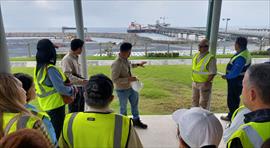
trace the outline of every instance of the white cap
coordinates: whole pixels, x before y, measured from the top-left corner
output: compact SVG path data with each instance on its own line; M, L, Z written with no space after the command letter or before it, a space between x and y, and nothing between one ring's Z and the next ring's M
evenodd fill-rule
M222 125L221 124L214 114L200 107L194 107L190 109L180 109L174 112L172 116L173 120L178 124L179 128L180 135L187 145L191 147L201 147L209 145L214 145L218 147L222 137L223 131Z

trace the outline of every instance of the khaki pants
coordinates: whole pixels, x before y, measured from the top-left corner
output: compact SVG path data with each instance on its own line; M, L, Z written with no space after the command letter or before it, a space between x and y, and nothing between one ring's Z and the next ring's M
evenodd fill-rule
M199 107L199 106L205 109L211 110L210 109L210 101L211 93L212 83L211 83L207 86L205 86L205 83L201 83L193 82L192 85L192 106L195 107Z

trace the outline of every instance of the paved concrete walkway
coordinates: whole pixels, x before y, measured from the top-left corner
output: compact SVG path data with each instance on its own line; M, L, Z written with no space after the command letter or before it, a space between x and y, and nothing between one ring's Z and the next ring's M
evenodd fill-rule
M142 114L141 119L144 123L148 124L148 129L145 130L136 128L136 130L145 148L178 148L179 146L178 140L176 134L176 125L171 116L172 115L143 115ZM221 148L225 148L226 146L222 139L219 147ZM227 122L221 121L223 128L225 127L226 123ZM223 114L215 114L218 118L219 120L221 115L225 115Z

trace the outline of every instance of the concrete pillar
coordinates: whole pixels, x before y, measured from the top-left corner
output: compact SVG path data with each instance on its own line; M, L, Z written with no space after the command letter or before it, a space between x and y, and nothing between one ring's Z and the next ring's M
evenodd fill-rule
M81 39L82 40L84 40L84 27L83 20L82 7L81 0L73 0L74 4L75 16L77 32L77 37ZM87 64L86 57L86 52L87 51L83 50L80 56L80 60L81 64L82 74L84 78L88 79L88 74L87 67L86 62Z
M0 73L10 73L10 67L8 51L6 42L6 38L5 33L3 21L1 9L1 3L0 6Z
M210 42L210 53L213 53L211 54L216 55L217 40L218 36L219 27L220 17L222 2L222 0L215 0L214 3L213 10L213 14L211 27Z
M183 33L181 33L181 38L183 38Z
M207 23L206 28L207 26L206 30L206 37L209 41L210 40L211 28L212 22L213 18L212 20L213 12L214 0L209 0L208 9L208 11Z

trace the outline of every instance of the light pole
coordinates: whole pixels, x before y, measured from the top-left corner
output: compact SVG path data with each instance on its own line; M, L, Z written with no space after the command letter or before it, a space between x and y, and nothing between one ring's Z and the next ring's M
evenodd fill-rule
M161 20L163 20L163 24L165 24L165 19L167 18L163 17L160 17Z
M225 54L225 47L226 49L225 44L227 39L227 35L228 21L232 20L229 18L224 18L221 20L226 21L225 33L225 37L224 41L225 39L224 43L223 54Z
M164 16L159 18L161 19L159 20L163 20L163 22L162 22L165 27L166 25L166 24L165 20L169 18Z

